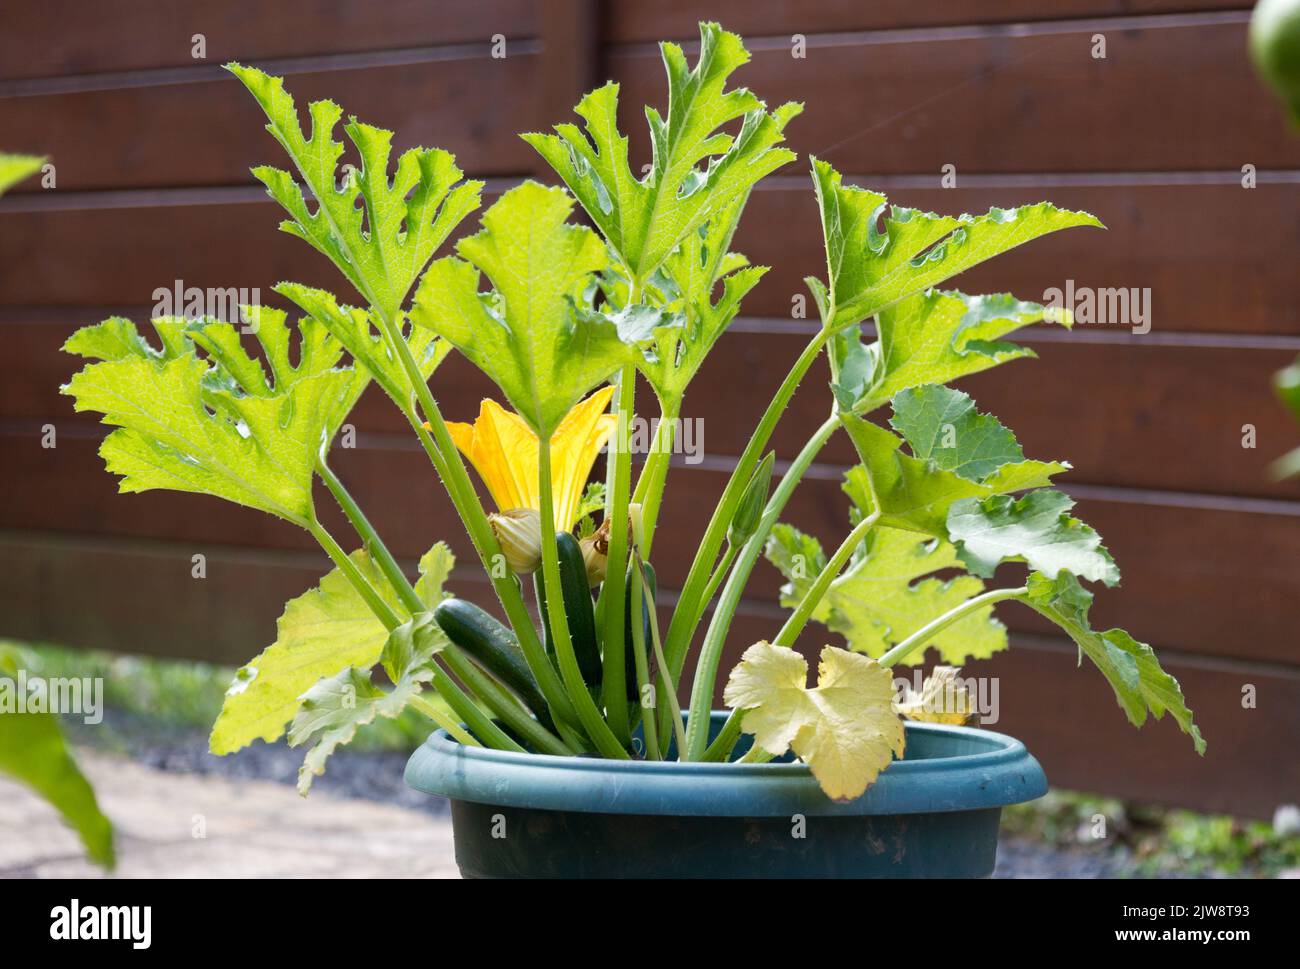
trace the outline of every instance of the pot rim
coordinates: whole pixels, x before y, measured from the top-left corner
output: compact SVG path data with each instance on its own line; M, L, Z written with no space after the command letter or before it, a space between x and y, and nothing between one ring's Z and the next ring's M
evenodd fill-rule
M512 807L610 814L763 817L799 814L825 816L889 815L987 809L1034 799L1048 792L1043 769L1020 741L1005 734L959 726L907 722L908 735L925 734L986 748L978 752L892 762L859 799L836 803L825 796L806 765L799 763L736 764L663 761L624 761L590 757L552 756L466 747L439 728L410 756L405 772L406 783L414 789L459 800ZM713 711L715 725L720 726L728 712Z

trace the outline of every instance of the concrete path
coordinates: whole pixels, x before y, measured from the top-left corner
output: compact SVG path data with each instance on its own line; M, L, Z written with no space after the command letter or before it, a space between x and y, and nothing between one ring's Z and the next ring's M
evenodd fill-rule
M95 787L101 806L117 828L118 875L124 877L459 877L454 862L450 820L408 809L314 793L304 800L292 787L270 782L161 772L120 758L81 751L78 760ZM102 877L106 873L83 859L79 841L49 806L24 787L0 778L0 877Z

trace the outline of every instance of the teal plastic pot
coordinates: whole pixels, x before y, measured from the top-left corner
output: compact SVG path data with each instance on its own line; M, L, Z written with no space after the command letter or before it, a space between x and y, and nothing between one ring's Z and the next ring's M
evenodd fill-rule
M1040 766L1019 741L999 733L962 727L907 723L906 757L891 764L861 798L843 804L829 801L806 766L798 763L724 764L629 761L522 754L467 747L438 730L410 757L404 777L411 788L450 799L457 864L465 877L985 877L994 868L1001 808L1045 795L1048 783ZM721 728L726 713L713 713L713 730ZM736 748L738 757L750 741L746 736Z

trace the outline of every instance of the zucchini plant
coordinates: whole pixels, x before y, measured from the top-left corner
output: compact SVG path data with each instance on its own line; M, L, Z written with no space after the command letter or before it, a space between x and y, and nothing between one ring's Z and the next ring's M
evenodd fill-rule
M1095 531L1072 515L1072 501L1052 485L1069 464L1026 458L1011 431L948 383L1033 354L1007 337L1036 321L1071 326L1069 315L1003 294L969 295L942 287L964 270L1053 231L1101 225L1095 217L1044 203L952 217L907 208L844 181L828 162L810 158L811 195L825 235L826 275L807 279L820 322L770 400L693 549L693 561L669 612L652 569L675 435L688 387L765 272L729 247L754 185L797 157L782 142L801 105L768 106L729 79L750 58L739 36L705 22L694 65L677 44L661 44L670 95L665 113L647 106L652 163L638 176L618 124L618 84L599 86L577 104L578 123L522 136L553 168L563 187L527 181L500 195L445 255L434 255L480 204L482 183L465 179L448 151L416 148L391 159L391 133L353 119L343 126L361 166L341 166L340 106L320 100L303 117L280 79L240 64L227 65L258 102L293 169L252 169L288 216L280 227L326 255L351 286L346 297L288 281L274 288L299 317L265 306L246 309L259 345L252 354L228 321L155 318L152 339L117 317L75 334L65 349L93 359L63 390L115 427L100 451L126 492L165 488L210 494L285 519L312 534L335 564L318 586L286 604L275 641L237 674L211 736L212 751L226 755L258 739L310 745L300 777L304 793L336 748L372 719L414 706L465 744L550 755L722 761L751 733L747 762L792 754L806 762L830 798L857 797L905 746L903 715L925 717L922 705L895 697L891 669L934 653L949 667L1008 647L994 608L1029 608L1060 626L1107 679L1134 725L1169 712L1200 751L1205 747L1179 689L1148 647L1122 630L1092 628L1088 584L1115 585L1120 572ZM403 415L455 508L495 596L500 618L447 592L452 553L434 543L412 582L329 464L330 446L350 407L373 380ZM833 552L780 520L792 494L829 440L844 432L860 458L843 480L849 528ZM762 558L785 573L788 616L768 641L750 644L725 681L727 725L710 737L710 711L738 604ZM826 417L776 478L770 438L809 369L825 353L833 376ZM459 352L500 388L471 424L448 421L436 396L440 361ZM317 477L345 512L359 546L326 530L312 501ZM815 686L793 644L811 621L828 629ZM629 428L638 412L659 417L650 452L634 471ZM677 702L691 653L696 659L687 708ZM604 481L587 482L599 451L609 445ZM496 505L490 513L478 497L471 466ZM990 583L1002 570L1021 574L1007 586ZM576 200L591 227L573 221Z

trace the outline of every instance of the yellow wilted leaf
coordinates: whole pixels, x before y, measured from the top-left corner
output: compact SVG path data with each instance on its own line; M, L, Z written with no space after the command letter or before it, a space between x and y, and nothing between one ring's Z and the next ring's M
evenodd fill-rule
M730 676L724 696L728 705L745 711L742 722L743 731L753 734L757 745L776 757L792 749L810 768L825 793L834 800L850 800L859 797L896 755L903 755L904 727L893 707L892 673L869 657L828 646L821 653L816 688L807 688L807 662L795 650L760 642L748 648Z
M936 666L931 675L924 679L918 692L905 685L902 698L896 707L897 712L907 719L920 722L960 725L972 724L978 721L975 700L967 684L959 681L960 668L948 666Z

